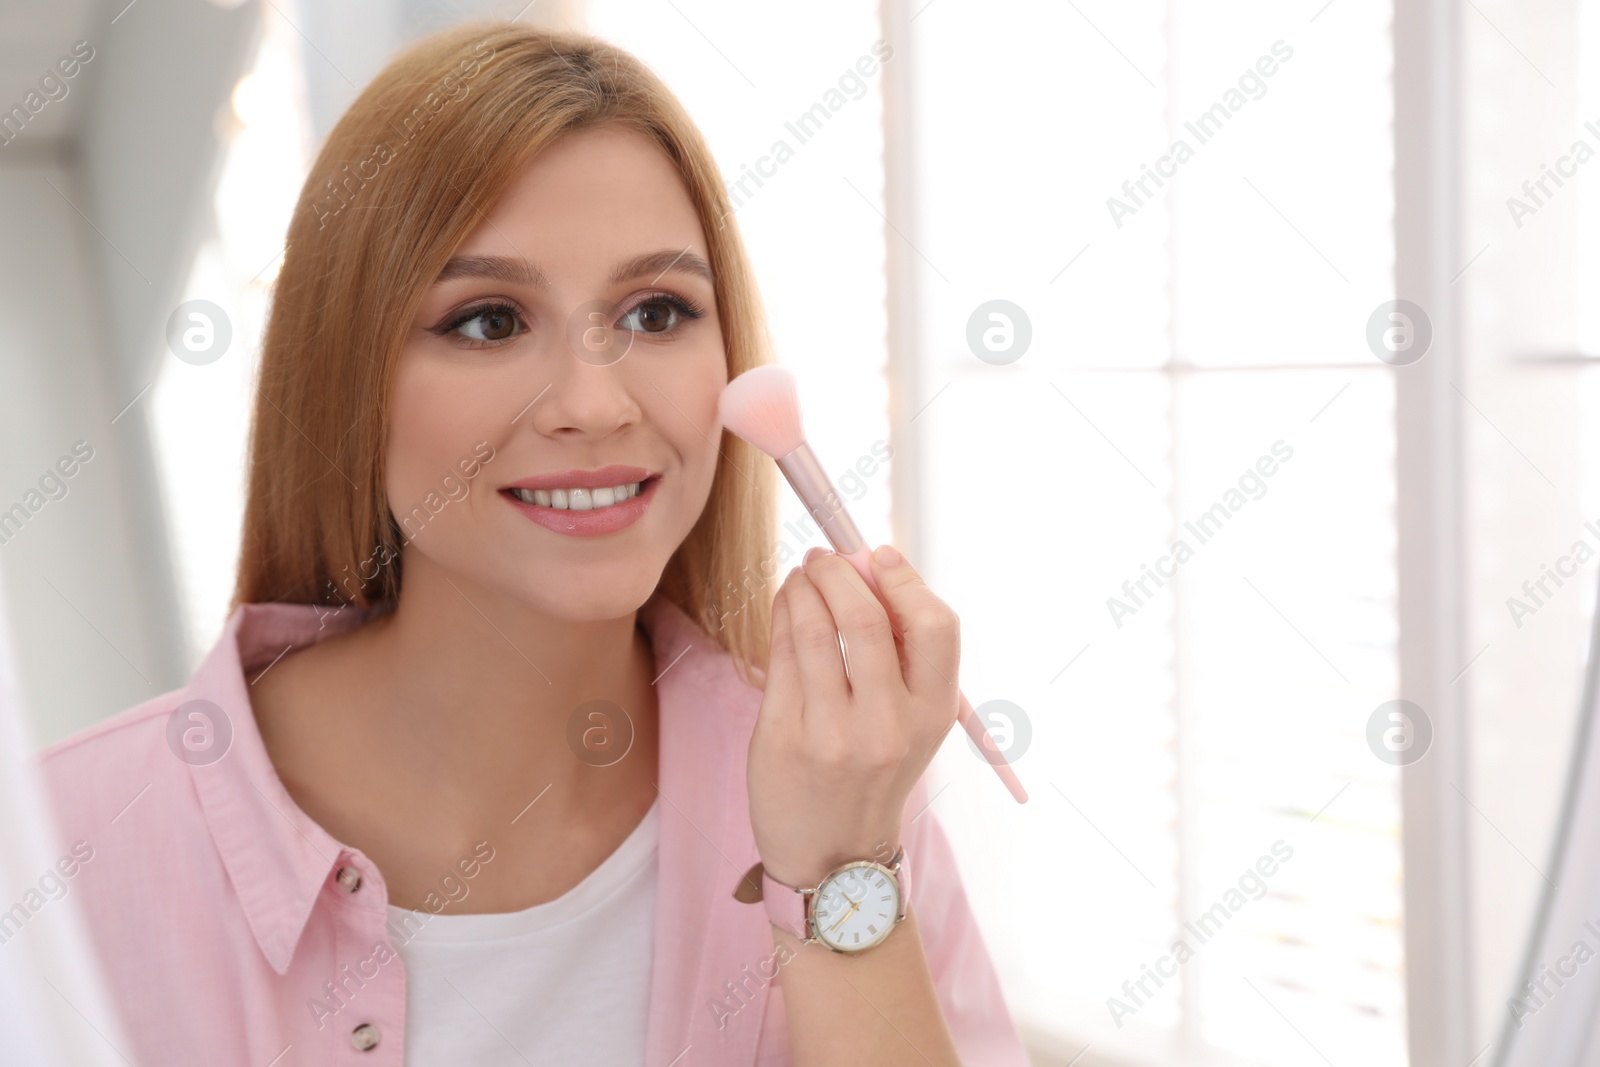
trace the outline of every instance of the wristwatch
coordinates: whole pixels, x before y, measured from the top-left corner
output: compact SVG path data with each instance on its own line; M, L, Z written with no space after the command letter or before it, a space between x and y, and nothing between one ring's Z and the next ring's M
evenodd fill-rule
M770 922L808 944L818 943L840 953L862 952L882 942L905 917L910 888L909 870L902 845L886 864L867 859L845 862L826 874L815 887L794 887L775 880L763 868L761 877L762 901Z

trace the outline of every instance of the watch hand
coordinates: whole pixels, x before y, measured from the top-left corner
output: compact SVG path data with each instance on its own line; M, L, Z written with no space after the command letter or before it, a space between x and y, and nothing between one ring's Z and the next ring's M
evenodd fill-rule
M843 915L840 918L833 926L829 928L829 932L837 928L859 908L859 902L852 902L850 909Z

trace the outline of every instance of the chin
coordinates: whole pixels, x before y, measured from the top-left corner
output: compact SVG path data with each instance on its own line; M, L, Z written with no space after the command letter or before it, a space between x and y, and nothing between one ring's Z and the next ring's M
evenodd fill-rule
M662 568L649 568L631 560L622 567L607 567L603 576L569 570L547 582L536 578L531 586L507 591L542 614L576 623L593 622L619 618L635 612L650 596L658 585Z

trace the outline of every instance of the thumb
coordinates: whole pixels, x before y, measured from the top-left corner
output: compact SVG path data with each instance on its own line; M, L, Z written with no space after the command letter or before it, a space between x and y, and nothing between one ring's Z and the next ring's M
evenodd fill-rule
M915 568L891 545L881 545L872 553L872 571L891 613L898 623L903 677L911 693L937 694L955 686L959 659L959 621L953 610L931 591Z

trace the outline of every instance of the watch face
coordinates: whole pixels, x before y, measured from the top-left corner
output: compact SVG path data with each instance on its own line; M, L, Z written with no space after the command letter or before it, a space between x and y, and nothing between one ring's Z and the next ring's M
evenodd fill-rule
M899 912L899 891L897 883L883 868L868 861L847 867L824 882L814 898L813 913L815 936L829 947L848 952L864 950L878 943L888 936Z

